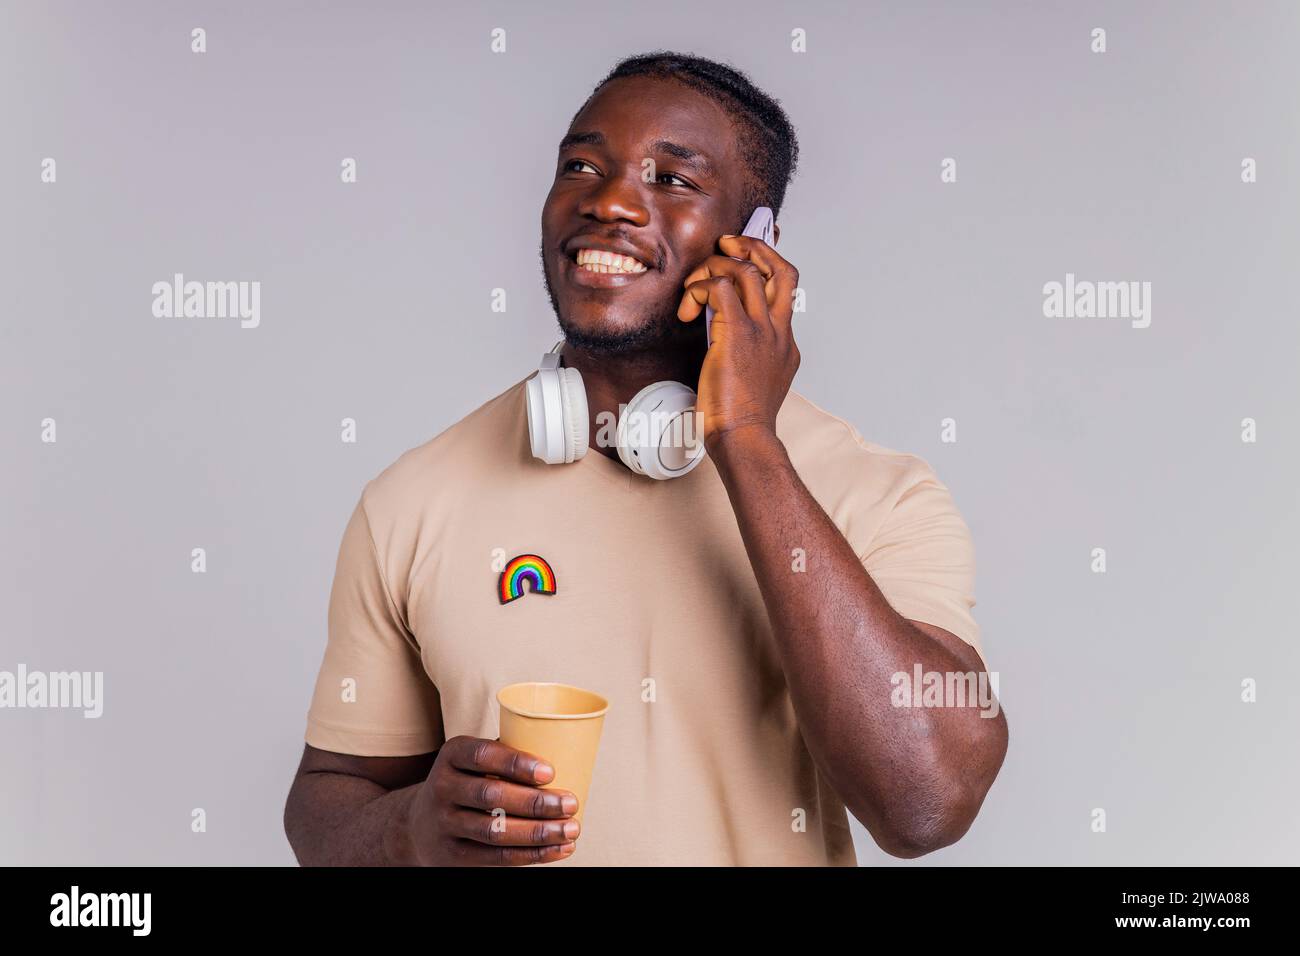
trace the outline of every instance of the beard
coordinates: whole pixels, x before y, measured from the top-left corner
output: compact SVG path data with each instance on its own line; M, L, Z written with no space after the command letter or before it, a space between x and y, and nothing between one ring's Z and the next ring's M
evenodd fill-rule
M567 319L562 310L545 263L545 247L541 251L543 277L546 289L560 329L566 342L581 351L598 356L617 356L649 351L675 350L690 343L703 334L696 326L703 326L703 321L684 323L677 318L678 300L666 299L636 327L613 330L596 330L580 328Z

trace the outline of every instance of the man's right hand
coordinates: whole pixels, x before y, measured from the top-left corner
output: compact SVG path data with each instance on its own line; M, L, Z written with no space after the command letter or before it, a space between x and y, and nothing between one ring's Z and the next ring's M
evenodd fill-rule
M578 811L578 800L570 791L541 788L554 778L554 769L540 757L508 747L499 741L460 735L444 742L426 779L413 796L408 821L410 843L419 866L525 865L560 861L572 855L581 825L570 817Z

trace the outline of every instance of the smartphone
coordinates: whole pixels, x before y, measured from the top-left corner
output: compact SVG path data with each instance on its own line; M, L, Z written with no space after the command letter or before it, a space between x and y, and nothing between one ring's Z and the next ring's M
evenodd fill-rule
M771 208L763 206L756 209L751 216L743 230L742 235L759 239L768 244L772 245L774 218ZM714 309L706 305L705 315L706 323L706 344L711 347L711 324L714 314Z

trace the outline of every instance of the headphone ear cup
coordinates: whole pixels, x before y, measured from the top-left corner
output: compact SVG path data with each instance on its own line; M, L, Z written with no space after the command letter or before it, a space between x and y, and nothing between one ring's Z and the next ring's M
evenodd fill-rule
M560 368L561 394L565 435L565 463L573 462L583 457L588 451L590 422L584 382L578 369L566 367Z
M643 387L625 406L619 419L616 437L619 457L631 471L658 480L663 480L683 476L695 468L705 456L705 448L695 431L694 408L697 396L694 390L683 384L673 381L662 381Z
M536 458L549 464L563 463L564 459L563 398L564 389L555 369L542 367L526 383L526 401L527 421L531 454Z

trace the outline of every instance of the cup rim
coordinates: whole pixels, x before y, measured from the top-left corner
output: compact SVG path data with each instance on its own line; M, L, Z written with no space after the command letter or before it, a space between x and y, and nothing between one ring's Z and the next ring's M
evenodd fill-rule
M499 690L496 695L498 704L508 711L519 716L540 719L570 720L595 718L602 716L607 712L609 705L608 700L602 695L584 688L560 682L534 681L522 681L507 685ZM543 713L527 710L508 704L501 697L506 691L523 686L560 687L592 696L603 702L603 706L598 710L574 714L563 714Z

